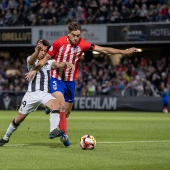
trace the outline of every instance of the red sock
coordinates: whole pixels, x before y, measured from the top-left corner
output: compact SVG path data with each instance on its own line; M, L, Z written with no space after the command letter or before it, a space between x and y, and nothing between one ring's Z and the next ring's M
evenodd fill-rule
M64 130L66 135L67 133L67 120L65 114L65 112L60 112L60 119L59 126L60 130Z

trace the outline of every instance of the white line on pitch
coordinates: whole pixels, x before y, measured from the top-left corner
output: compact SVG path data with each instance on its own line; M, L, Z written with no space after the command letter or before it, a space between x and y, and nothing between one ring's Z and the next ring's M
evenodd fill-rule
M2 147L6 146L4 147L11 147L24 146L28 146L30 144L18 144L8 145L9 144L5 145Z
M107 144L123 144L126 143L124 144L129 143L157 143L170 142L170 140L154 140L152 141L124 141L110 142L98 142L96 143Z
M110 142L96 142L99 144L121 144L136 143L161 143L170 142L170 140L155 140L151 141L124 141ZM8 145L8 144L3 146L8 147L12 147L23 146L27 146L30 144L18 144Z

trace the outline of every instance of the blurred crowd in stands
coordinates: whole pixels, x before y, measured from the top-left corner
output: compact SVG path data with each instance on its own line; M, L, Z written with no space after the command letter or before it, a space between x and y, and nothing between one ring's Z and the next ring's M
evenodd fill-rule
M130 57L130 58L126 56L122 58L120 64L115 66L110 59L109 56L103 56L101 57L89 57L82 59L80 63L79 78L77 81L76 91L76 95L90 96L97 95L102 95L125 96L152 96L157 97L161 95L161 82L164 82L168 87L170 84L170 58L163 58L156 60L149 60L143 57L136 56ZM11 58L6 60L0 57L0 92L16 92L14 93L25 92L27 89L27 83L24 76L27 71L26 62L25 58L22 59L20 58L15 59Z
M19 58L8 58L6 59L2 57L0 57L0 93L5 92L17 92L15 93L22 92L26 92L27 88L27 84L28 85L25 79L25 73L27 73L26 59L24 57L23 59Z
M162 91L161 87L161 83L164 82L168 87L170 84L170 68L169 61L170 63L170 58L164 58L157 60L147 60L146 58L137 56L131 58L127 57L123 57L119 65L115 66L111 62L110 58L105 56L102 60L93 59L89 61L84 62L83 60L80 64L81 65L80 76L77 82L77 95L99 95L103 94L107 95L107 94L115 96L152 96L156 97L160 96Z
M110 23L145 22L170 22L170 10L167 5L167 0L0 0L0 26L29 26L52 25L59 25L66 24L70 21L76 20L82 24L103 24Z

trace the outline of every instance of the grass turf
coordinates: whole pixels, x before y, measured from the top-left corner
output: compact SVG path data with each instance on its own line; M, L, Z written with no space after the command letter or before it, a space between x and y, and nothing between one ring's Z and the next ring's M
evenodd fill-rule
M60 138L48 139L49 131L49 117L42 111L36 111L38 112L31 113L10 138L10 142L3 147L0 147L0 170L26 170L24 169L33 170L35 169L40 170L68 170L66 169L75 170L82 170L86 169L99 170L143 170L141 169L150 170L152 169L157 170L159 169L170 170L170 115L161 113L137 112L86 112L76 111L72 112L68 120L69 130L69 138L72 145L66 149L59 139ZM18 113L15 111L0 111L0 136L2 138L9 124ZM86 134L91 134L96 138L97 142L96 148L93 150L82 150L79 145L80 137Z

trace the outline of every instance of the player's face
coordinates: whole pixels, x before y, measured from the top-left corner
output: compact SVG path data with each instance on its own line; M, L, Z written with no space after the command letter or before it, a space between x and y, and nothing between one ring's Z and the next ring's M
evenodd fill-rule
M81 36L81 31L79 30L75 31L73 31L69 32L68 36L70 43L74 45L75 44L77 44Z
M46 46L42 46L42 47L39 53L38 58L40 60L44 58L47 52L47 47Z

